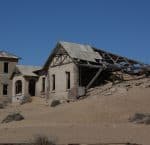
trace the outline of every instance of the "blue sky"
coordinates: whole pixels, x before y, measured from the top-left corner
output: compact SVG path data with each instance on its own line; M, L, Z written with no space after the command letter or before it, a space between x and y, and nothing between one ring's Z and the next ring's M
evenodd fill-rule
M140 60L146 63L150 63L150 0L0 0L0 49L11 52L21 57L22 57L21 64L30 65L43 65L51 51L59 40L69 41L78 43L89 44L98 48L102 48L106 50L126 56L135 59Z

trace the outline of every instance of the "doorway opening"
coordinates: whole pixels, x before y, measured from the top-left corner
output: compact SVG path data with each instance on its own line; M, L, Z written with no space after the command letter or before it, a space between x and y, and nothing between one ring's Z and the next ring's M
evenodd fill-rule
M32 79L30 79L29 82L29 86L28 87L29 93L31 96L35 96L35 90L36 84L36 80Z

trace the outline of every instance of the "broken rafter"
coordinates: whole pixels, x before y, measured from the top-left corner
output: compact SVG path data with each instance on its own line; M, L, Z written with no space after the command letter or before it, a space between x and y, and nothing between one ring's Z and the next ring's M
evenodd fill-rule
M135 64L144 65L144 64L135 60L130 59L126 57L121 56L111 53L105 51L100 49L92 48L102 56L104 60L110 58L111 62L113 59L114 63L116 59L117 59L121 60L122 58L122 62L123 61L127 62L131 64ZM117 60L116 63L118 62Z
M102 71L106 69L106 66L103 66L100 68L99 69L95 75L92 79L88 84L86 87L86 90L88 90L98 77L101 73Z
M98 65L88 64L77 64L78 66L85 67L94 68L98 68L102 67L102 65Z

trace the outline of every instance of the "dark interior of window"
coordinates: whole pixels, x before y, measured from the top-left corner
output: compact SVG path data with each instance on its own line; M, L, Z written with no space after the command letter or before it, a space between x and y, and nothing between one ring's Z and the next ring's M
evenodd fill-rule
M22 82L23 81L20 80L16 81L16 85L15 83L16 89L16 94L18 94L22 93Z
M8 62L4 62L4 73L8 73Z
M4 84L3 87L3 95L7 95L8 93L8 84Z
M53 73L52 78L52 90L55 90L55 75Z
M66 72L66 88L69 89L70 89L70 72Z
M45 78L42 78L42 92L45 92Z
M31 96L35 96L36 88L36 80L34 79L30 79L29 82L28 89L29 93Z

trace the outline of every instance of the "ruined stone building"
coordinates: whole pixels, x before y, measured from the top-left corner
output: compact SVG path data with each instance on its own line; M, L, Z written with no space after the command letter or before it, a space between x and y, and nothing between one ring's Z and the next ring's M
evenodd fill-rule
M49 99L75 99L85 94L86 91L91 87L96 85L100 85L105 79L107 80L110 75L111 72L115 72L120 71L124 73L133 74L138 74L143 72L141 71L145 68L144 64L134 60L114 54L105 51L101 49L97 49L89 45L85 45L67 42L58 42L50 55L44 65L40 71L45 75L46 79L46 90L45 97Z
M43 97L48 100L59 99L63 100L70 99L75 99L85 94L88 89L93 86L98 85L102 83L109 78L110 73L119 71L123 73L133 74L136 75L140 74L148 68L148 66L140 62L105 51L101 49L97 49L89 45L85 45L67 42L59 41L56 45L42 67L19 65L17 63L19 58L13 55L7 53L1 52L0 55L0 72L1 70L0 77L0 89L1 97L7 96L12 98L13 102L19 101L25 96L32 96Z
M4 51L0 51L0 99L7 99L11 97L12 93L12 80L11 82L10 77L17 63L18 63L19 57L15 56L15 55Z
M17 65L16 66L10 78L12 81L12 101L15 102L20 101L18 100L23 99L24 96L28 97L31 96L35 96L40 97L42 94L42 89L43 89L44 91L45 87L44 85L44 90L43 88L41 84L43 80L45 84L45 77L42 77L34 72L38 70L42 68L41 67L33 66Z

